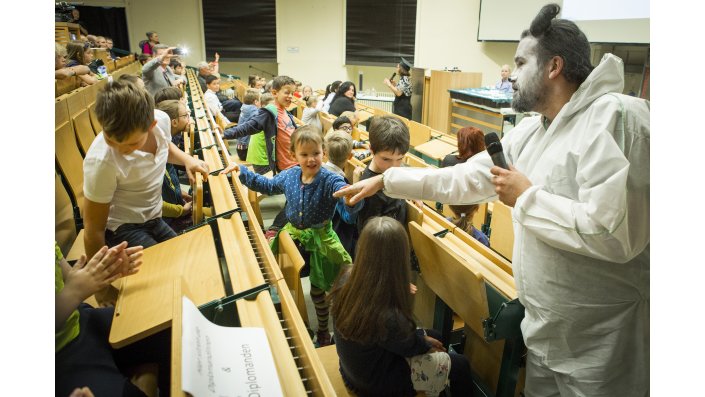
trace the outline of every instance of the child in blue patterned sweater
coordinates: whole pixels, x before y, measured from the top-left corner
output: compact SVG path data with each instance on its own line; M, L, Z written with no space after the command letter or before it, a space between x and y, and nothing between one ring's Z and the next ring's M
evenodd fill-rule
M312 126L302 126L295 131L291 138L290 150L298 165L280 172L272 179L256 174L245 167L240 167L233 162L222 174L240 169L240 181L250 189L270 195L284 193L287 200L285 211L288 223L281 230L287 231L310 256L309 263L310 269L311 297L316 308L318 323L317 342L320 347L332 343L328 327L328 303L324 296L330 289L342 265L352 263L351 257L344 248L332 227L331 220L338 203L345 203L344 199L333 198L332 194L348 185L342 177L322 167L323 145L321 134ZM362 202L353 207L343 205L342 217L351 217L362 208ZM278 236L270 242L274 253L278 248Z

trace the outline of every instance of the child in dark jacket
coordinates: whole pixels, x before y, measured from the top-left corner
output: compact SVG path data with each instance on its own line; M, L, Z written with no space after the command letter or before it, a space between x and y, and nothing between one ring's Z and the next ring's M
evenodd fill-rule
M296 165L296 161L289 151L291 136L297 127L292 116L286 109L290 107L293 99L293 93L296 88L294 80L287 76L276 76L272 84L272 94L275 99L274 104L259 109L256 114L246 122L225 130L224 135L226 139L242 138L242 137L264 131L267 151L270 167L274 174L283 171Z
M469 362L464 356L454 353L447 353L434 330L417 329L412 315L412 295L409 290L410 276L410 248L406 232L401 224L392 218L384 216L370 219L366 224L360 236L356 249L355 265L341 273L331 294L335 341L340 364L340 371L346 386L360 396L414 396L417 391L424 391L427 396L436 396L449 385L452 396L472 396L472 381Z

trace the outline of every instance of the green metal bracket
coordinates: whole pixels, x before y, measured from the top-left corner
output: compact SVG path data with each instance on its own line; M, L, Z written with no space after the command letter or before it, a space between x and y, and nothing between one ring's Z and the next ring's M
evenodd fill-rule
M497 340L521 337L520 324L524 317L524 306L516 299L509 301L499 302L497 297L492 298L491 295L496 294L500 294L492 287L487 284L487 289L488 305L490 313L494 313L494 316L483 320L483 327L485 340L489 342Z
M489 342L500 340L505 340L497 388L495 397L514 397L523 355L526 349L523 340L520 327L521 322L524 318L525 310L522 304L516 299L510 301L490 284L485 282L489 313L495 313L492 317L483 320L484 338Z
M253 288L222 298L211 301L199 306L199 309L205 317L215 324L226 326L237 327L241 326L236 306L233 304L241 299L250 300L255 300L260 292L269 289L269 285L265 283Z
M444 238L449 232L449 230L448 229L444 229L440 231L433 234L435 237Z

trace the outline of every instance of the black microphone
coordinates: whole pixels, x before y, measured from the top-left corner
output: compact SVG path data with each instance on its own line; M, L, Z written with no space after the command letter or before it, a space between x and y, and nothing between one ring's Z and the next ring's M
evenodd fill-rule
M396 72L394 72L390 78L389 80L392 81L396 75Z
M495 165L508 170L509 168L506 162L501 143L496 133L490 132L484 136L485 141L486 149L492 160Z

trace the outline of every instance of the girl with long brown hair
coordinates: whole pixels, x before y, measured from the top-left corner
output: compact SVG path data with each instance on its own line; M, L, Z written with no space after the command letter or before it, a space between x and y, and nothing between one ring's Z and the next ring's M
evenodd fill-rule
M331 313L335 320L334 335L341 366L340 370L346 386L360 396L415 396L415 390L426 392L427 396L438 395L449 382L453 396L467 396L473 394L469 363L465 357L454 353L449 355L439 340L429 335L439 335L432 330L417 329L412 313L412 295L410 291L410 247L406 232L401 224L391 217L377 217L369 220L363 229L356 248L355 264L352 269L342 273L331 295L332 303Z

